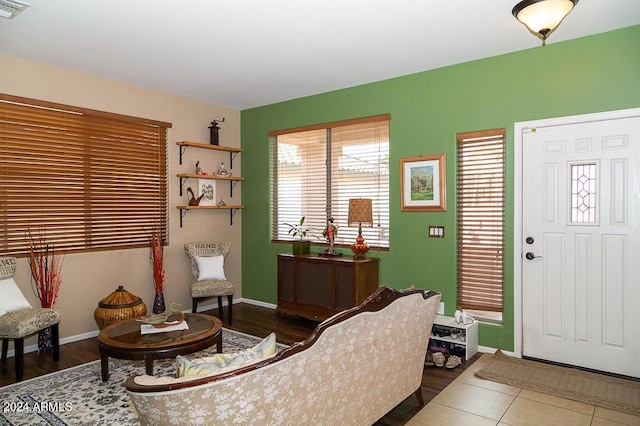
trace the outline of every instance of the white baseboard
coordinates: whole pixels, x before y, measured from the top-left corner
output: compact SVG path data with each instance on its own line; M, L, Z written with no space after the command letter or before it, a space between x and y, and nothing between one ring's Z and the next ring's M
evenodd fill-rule
M60 345L70 343L95 337L99 335L99 330L95 330L90 332L80 334L63 338L60 339ZM242 302L257 306L273 309L277 308L276 304L269 303L251 299L241 298L233 300L233 304L240 303ZM216 310L218 309L217 302L204 305L198 305L198 311ZM482 353L495 353L497 349L484 346L478 346L478 351ZM25 346L24 353L36 352L38 349L36 344L33 345ZM16 352L12 349L8 351L8 357L14 357ZM504 354L511 356L515 356L514 352L501 350ZM228 306L228 304L225 300L223 303L223 307ZM184 312L190 312L188 310Z
M233 299L233 304L241 303L245 303L257 306L273 309L275 310L278 306L275 304L265 302L251 299L243 298L239 298L237 299ZM198 305L198 312L209 310L217 310L218 308L217 302L213 301L214 302L204 305ZM223 308L229 304L225 301L223 301Z
M497 349L489 347L483 346L478 346L478 351L482 353L488 353L492 354L496 352L498 350ZM516 356L514 352L501 349L499 350L506 355L514 357Z
M100 330L96 330L88 332L59 339L61 345L91 338L98 336ZM210 310L218 310L217 300L212 303L198 305L198 312ZM38 351L37 344L24 346L24 352L25 354ZM6 357L15 357L15 349L9 349ZM239 303L246 300L241 298L233 300L233 304ZM223 303L223 308L229 305L226 299ZM186 310L183 312L191 312L191 310Z
M245 303L251 304L257 306L273 309L274 309L278 308L276 304L269 303L256 300L243 298L242 301Z

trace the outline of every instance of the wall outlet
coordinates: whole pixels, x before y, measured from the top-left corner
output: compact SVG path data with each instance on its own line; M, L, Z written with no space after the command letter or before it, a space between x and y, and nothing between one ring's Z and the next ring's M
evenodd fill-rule
M445 307L445 306L444 302L440 302L437 310L437 314L442 315L444 315Z

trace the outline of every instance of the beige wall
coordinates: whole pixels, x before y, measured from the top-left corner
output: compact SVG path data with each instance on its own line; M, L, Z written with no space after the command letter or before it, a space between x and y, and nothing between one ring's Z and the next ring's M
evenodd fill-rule
M235 110L129 85L118 82L0 54L0 93L8 94L168 122L173 124L169 134L168 152L169 158L169 209L170 219L169 246L165 248L166 287L165 296L166 303L179 302L184 310L191 308L188 286L190 278L190 267L183 249L183 243L195 241L231 241L232 249L225 266L227 277L236 287L236 298L241 298L241 211L236 214L230 227L229 211L202 210L186 212L183 228L179 226L179 212L175 205L186 204L186 196L179 197L179 181L175 173L193 172L195 161L200 160L204 172L213 172L223 160L229 168L229 154L188 148L180 165L177 141L186 140L208 143L210 121L225 118L220 131L220 145L240 147L240 112ZM154 289L148 249L127 250L65 255L62 273L63 282L55 307L60 310L62 318L60 326L61 338L75 339L96 331L97 327L93 315L98 302L120 286L143 299L150 313L153 301ZM21 257L18 261L16 279L27 299L36 307L40 303L31 288L27 260ZM217 192L229 205L229 183L217 182ZM241 183L233 189L233 204L241 204ZM241 175L240 158L235 157L233 175ZM197 187L196 183L190 180L185 186ZM33 344L36 340L31 337L27 344Z

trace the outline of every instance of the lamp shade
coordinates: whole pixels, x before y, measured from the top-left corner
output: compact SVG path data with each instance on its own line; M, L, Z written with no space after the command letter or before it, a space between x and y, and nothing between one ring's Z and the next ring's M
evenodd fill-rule
M373 227L372 208L372 199L358 198L358 199L349 199L348 222L348 226L356 226Z
M557 28L564 18L568 15L579 0L524 0L517 4L512 11L513 16L515 17L528 28L531 33L543 40L543 44L547 37Z

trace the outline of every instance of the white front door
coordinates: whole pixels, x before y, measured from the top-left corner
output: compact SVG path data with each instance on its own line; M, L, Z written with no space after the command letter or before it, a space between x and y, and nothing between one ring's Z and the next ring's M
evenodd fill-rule
M522 355L567 364L636 377L640 375L640 113L633 117L552 125L522 129L522 233L521 237Z

